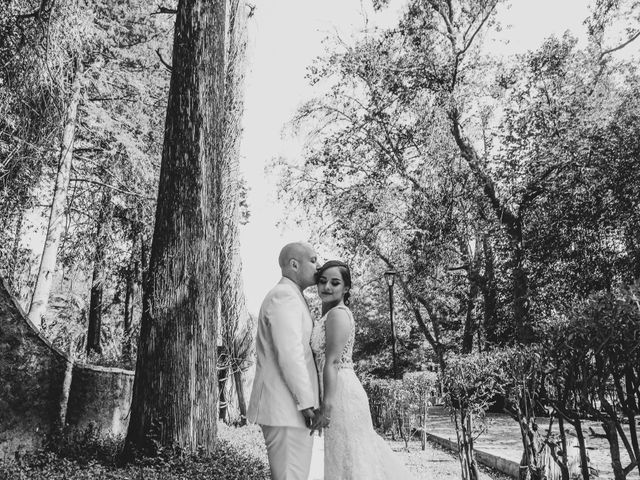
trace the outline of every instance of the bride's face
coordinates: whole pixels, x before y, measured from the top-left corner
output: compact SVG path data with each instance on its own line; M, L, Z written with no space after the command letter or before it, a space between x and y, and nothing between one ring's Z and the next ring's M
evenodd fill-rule
M349 288L345 286L341 273L338 267L332 267L325 270L319 278L317 286L319 296L323 303L336 303L341 301L346 293L348 292Z

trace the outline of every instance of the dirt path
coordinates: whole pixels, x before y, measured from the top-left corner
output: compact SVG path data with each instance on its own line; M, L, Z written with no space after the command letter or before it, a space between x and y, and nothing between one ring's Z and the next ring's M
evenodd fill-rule
M415 480L460 480L460 465L455 455L429 443L427 445L425 451L421 450L420 442L414 441L409 443L409 449L405 448L404 442L392 441L387 441L395 453L402 457L404 463L415 476ZM316 437L309 480L323 480L323 449L322 440ZM508 477L483 470L483 480L504 480Z
M415 441L409 443L409 451L406 450L404 442L398 442L388 441L392 449L403 457L404 462L415 475L415 480L459 480L461 476L459 461L455 455L433 444L427 443L425 451L421 450L420 442ZM505 480L510 478L507 476L485 469L481 466L483 480Z

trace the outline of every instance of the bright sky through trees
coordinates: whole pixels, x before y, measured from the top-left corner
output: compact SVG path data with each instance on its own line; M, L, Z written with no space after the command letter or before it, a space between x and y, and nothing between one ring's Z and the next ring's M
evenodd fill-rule
M322 2L306 0L257 0L253 18L249 22L250 45L241 167L250 188L248 201L251 211L250 223L242 228L241 235L245 282L249 311L257 313L263 297L279 277L277 257L280 248L287 242L305 238L307 234L303 229L292 226L277 227L277 223L283 220L283 206L278 204L276 190L277 179L266 174L264 168L271 159L281 156L292 159L300 156L302 141L283 134L284 125L291 120L298 106L320 92L310 87L305 77L307 67L315 57L324 53L323 39L337 32L344 41L348 41L366 27L393 25L405 2L401 0L392 0L390 7L381 13L373 14L369 0L326 0ZM589 0L519 0L500 7L499 18L504 29L485 45L495 53L514 54L536 48L548 35L562 35L567 29L579 38L585 38L584 20L589 14ZM331 253L321 251L321 257Z

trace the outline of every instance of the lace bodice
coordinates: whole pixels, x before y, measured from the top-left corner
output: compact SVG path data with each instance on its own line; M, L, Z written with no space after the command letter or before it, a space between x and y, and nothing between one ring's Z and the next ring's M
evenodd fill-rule
M319 374L322 375L325 363L325 349L326 345L325 324L327 316L328 312L318 320L314 326L311 337L311 347L315 356ZM333 307L341 309L347 312L351 324L349 338L339 359L336 363L338 368L353 368L352 356L355 339L355 323L351 311L345 306L341 306Z

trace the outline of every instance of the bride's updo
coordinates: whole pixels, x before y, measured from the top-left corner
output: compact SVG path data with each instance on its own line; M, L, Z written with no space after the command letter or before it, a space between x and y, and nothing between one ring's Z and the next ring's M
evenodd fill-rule
M351 284L351 275L349 266L345 263L341 261L335 260L330 260L323 264L317 271L315 275L316 284L317 284L324 271L330 268L337 267L340 273L345 286L349 288L349 291L344 294L343 301L346 306L350 305L349 304Z

